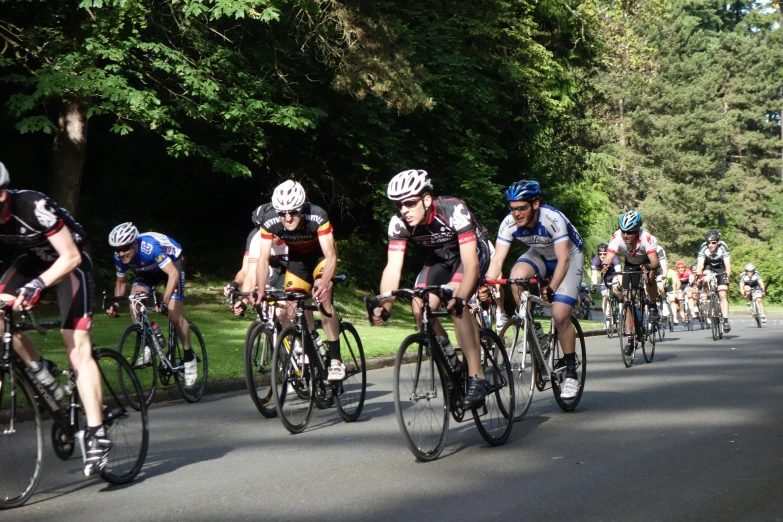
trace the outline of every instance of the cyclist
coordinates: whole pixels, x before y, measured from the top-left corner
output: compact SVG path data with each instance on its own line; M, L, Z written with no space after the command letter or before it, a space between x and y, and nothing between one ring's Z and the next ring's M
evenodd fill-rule
M744 266L744 271L739 280L739 288L740 292L745 298L748 310L751 310L751 298L758 302L762 323L766 323L762 299L765 294L765 286L759 273L757 272L754 264L749 263Z
M672 280L673 284L675 303L678 303L680 318L683 323L686 321L685 315L684 304L686 298L690 306L691 316L693 319L697 318L697 314L693 297L693 291L691 284L694 278L692 270L687 267L684 261L678 260L676 263L675 275Z
M531 180L521 180L508 187L505 192L509 205L510 212L501 223L495 248L495 253L487 273L487 278L495 278L499 275L513 240L517 239L529 247L525 253L517 259L510 273L511 278L549 277L549 286L542 286L542 297L553 303L552 314L560 341L566 365L566 378L560 397L567 400L576 397L579 387L576 370L575 333L570 317L572 310L578 301L584 261L582 238L567 218L557 209L541 203L542 197L539 183ZM514 287L514 298L519 305L519 289Z
M86 251L86 237L82 228L67 212L42 193L28 190L11 190L6 188L10 183L10 176L4 165L0 162L0 241L16 248L21 254L0 280L0 293L17 295L2 295L3 300L15 299L17 309L29 310L36 304L47 289L56 288L61 318L61 332L71 366L75 372L78 390L83 402L87 423L84 473L88 476L99 473L106 465L112 445L107 428L103 425L102 404L102 392L99 370L93 358L90 330L92 324L94 284L92 260ZM29 365L37 380L59 400L63 397L64 391L27 335L18 333L13 339L13 346L24 362Z
M248 235L246 242L246 247L241 268L237 273L234 280L227 284L224 289L224 295L228 296L231 291L239 289L244 292L255 290L257 284L256 277L256 267L260 251L261 238L259 230L261 216L271 207L271 203L267 203L256 208L252 215L252 219L255 226ZM271 251L266 288L282 288L288 255L288 248L283 240L275 236ZM236 315L242 315L249 302L247 296L235 302L233 310ZM280 314L281 323L284 327L288 325L287 314Z
M597 255L591 260L591 281L592 291L598 285L601 272L603 265L603 259L606 257L608 245L607 243L600 243L597 248ZM606 317L608 309L607 301L608 299L608 288L605 283L614 284L616 272L620 270L620 262L617 257L613 257L611 263L612 268L608 273L605 279L601 281L600 288L602 299L602 309Z
M654 275L660 265L658 257L656 239L646 229L642 228L643 220L642 214L632 209L619 218L619 228L612 236L604 263L603 273L607 273L608 265L616 255L625 260L625 271L639 272L630 275L630 286L635 289L643 276L648 296L657 296L657 286ZM660 316L655 299L650 299L650 319L653 323L660 321ZM633 337L629 335L626 353L630 355L633 349L632 341ZM628 332L632 331L630 309L626 318ZM622 289L624 276L620 276Z
M405 170L394 176L387 187L387 196L398 207L390 222L387 261L380 284L382 294L399 288L406 247L409 240L420 244L426 248L429 254L415 281L415 287L449 284L454 287L454 293L446 308L451 312L457 337L472 377L464 401L464 408L470 409L482 406L489 388L480 363L480 346L478 325L463 309L477 287L479 278L485 275L490 256L490 247L487 237L487 230L480 224L464 202L456 198L446 196L432 198L433 185L425 170ZM433 319L432 324L439 342L451 365L455 366L456 355L444 328L437 320ZM421 305L413 301L413 313L417 324L421 324ZM390 297L381 303L381 307L390 312L395 299ZM372 318L374 325L381 325L381 309L377 308ZM440 307L440 301L436 296L430 295L432 308Z
M578 303L579 315L583 318L588 318L587 312L594 302L590 289L585 282L580 283Z
M666 253L662 246L658 243L656 237L656 252L657 252L660 265L656 273L656 283L658 291L657 296L660 296L665 302L666 296L666 290L665 290L669 267L666 258ZM662 315L668 315L668 311L665 306ZM655 297L651 296L652 300Z
M314 298L319 301L326 313L322 318L330 360L328 381L342 381L345 377L345 366L341 361L339 336L340 324L332 300L332 293L337 264L337 255L332 226L325 210L307 201L305 191L301 184L292 180L287 180L275 188L271 207L266 207L260 218L260 248L256 271L257 281L267 278L276 236L288 245L288 258L283 286L286 290L311 291ZM256 305L262 304L265 291L259 284ZM289 320L294 312L295 304L289 308ZM308 323L312 327L312 316L308 313Z
M131 294L141 292L151 295L161 283L165 283L162 303L168 306L168 318L175 327L184 350L185 385L192 386L197 378L197 360L194 353L191 349L189 324L183 315L183 309L185 285L185 267L181 245L168 236L153 232L139 234L138 229L130 221L117 225L110 233L108 241L114 249L114 262L116 269L115 296L125 296L127 288L127 269L135 269L135 276L132 281ZM146 345L142 354L144 365L151 359L151 349ZM119 307L116 303L105 311L109 317L116 317ZM131 315L134 321L138 320L131 305ZM162 311L162 304L155 306L158 312Z
M717 281L721 309L724 320L724 331L728 333L731 329L728 317L729 307L727 295L729 281L731 273L730 255L729 250L725 242L721 241L719 231L715 229L709 229L705 235L705 241L701 246L698 252L697 259L697 274L714 273Z

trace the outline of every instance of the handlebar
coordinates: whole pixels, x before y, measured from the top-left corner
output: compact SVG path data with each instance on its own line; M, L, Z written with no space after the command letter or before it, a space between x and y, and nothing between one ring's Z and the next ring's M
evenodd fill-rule
M424 299L430 294L437 295L442 302L449 302L453 297L454 288L448 285L432 285L424 287L412 289L397 289L371 298L365 297L362 299L365 305L371 325L375 309L381 306L381 300L393 297L404 297L412 300L414 298ZM467 302L460 303L459 300L454 309L456 315L461 316ZM384 309L381 313L380 317L385 321L392 315ZM448 312L443 313L445 316Z
M495 279L485 278L480 280L480 284L488 284L492 285L496 284L505 285L510 285L527 286L541 284L539 283L547 284L551 281L550 278L544 278L543 280L539 280L539 278L534 277L532 278L513 278Z
M23 331L33 329L41 335L46 335L47 329L51 329L60 327L60 321L52 322L48 322L40 323L37 319L34 313L30 310L23 312L22 313L28 318L30 327L28 328L23 325L16 325L19 331ZM12 317L14 302L0 301L0 310L4 311L8 316Z

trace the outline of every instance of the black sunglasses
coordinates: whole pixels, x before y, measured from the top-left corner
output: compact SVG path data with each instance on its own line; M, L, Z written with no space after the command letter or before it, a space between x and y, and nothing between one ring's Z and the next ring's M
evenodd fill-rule
M277 213L279 217L283 217L287 215L292 216L296 216L300 214L302 210L296 209L292 209L294 210L284 211L278 211Z
M417 198L415 199L411 199L400 202L398 201L394 202L395 205L398 210L401 210L403 206L410 209L415 208L421 200L421 198Z
M709 241L709 244L717 244L720 242L718 241Z
M133 244L132 243L127 245L118 247L117 247L113 250L118 253L123 253L127 252L132 249Z

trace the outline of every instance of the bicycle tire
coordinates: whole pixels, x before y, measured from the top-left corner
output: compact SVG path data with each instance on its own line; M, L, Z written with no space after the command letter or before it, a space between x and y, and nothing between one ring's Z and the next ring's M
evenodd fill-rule
M271 385L272 377L272 359L274 332L270 332L270 325L257 320L249 326L245 340L243 352L244 358L244 374L249 395L253 403L261 415L266 418L274 418L277 414Z
M754 317L759 328L762 328L762 324L760 310L758 302L754 299L753 302Z
M347 422L352 422L358 419L363 408L366 396L366 365L365 356L360 336L353 325L348 322L342 322L340 326L340 348L342 360L346 367L346 377L342 382L336 385L336 389L341 390L337 395L337 410L342 419Z
M643 343L642 346L643 356L646 363L651 363L654 357L656 344L656 332L660 333L664 328L659 324L650 323L643 318L643 325L649 325L653 330L645 337L649 337L649 343ZM649 309L645 308L646 316L649 317Z
M279 335L273 351L272 366L275 370L275 378L272 386L277 414L283 425L290 433L302 433L308 424L314 407L313 398L315 375L310 364L302 364L305 354L296 354L293 348L298 342L300 346L304 346L302 335L296 325L291 325L282 330Z
M187 386L185 382L184 367L184 348L182 347L175 329L171 329L174 339L171 343L170 362L176 367L183 365L182 371L177 371L174 375L177 386L184 399L190 403L198 402L202 397L206 389L208 378L208 360L205 345L203 338L198 329L192 322L188 321L190 332L191 349L194 350L197 362L197 378L193 385ZM194 346L194 335L197 342Z
M554 372L552 376L552 389L557 403L564 411L569 412L573 411L578 405L582 397L586 380L586 366L587 368L586 347L584 337L581 327L578 320L572 318L571 322L576 331L575 334L575 352L577 356L577 373L579 384L577 395L571 399L564 399L560 397L561 389L561 384L565 379L565 373L564 369L565 363L562 358L563 354L556 330L554 330L552 348L552 365ZM561 368L563 368L562 372L557 371Z
M515 407L514 377L508 355L502 342L495 332L488 328L480 329L480 345L484 355L483 370L486 378L490 384L490 393L486 395L484 407L472 409L474 421L480 433L487 443L493 446L498 446L503 444L507 441L513 427Z
M714 341L717 341L719 338L719 323L717 319L716 306L715 300L713 295L710 301L710 316L712 335Z
M450 399L446 382L445 372L436 359L432 358L427 341L421 333L416 333L405 338L399 348L395 360L393 379L393 387L395 414L400 430L410 451L418 460L426 462L434 460L441 454L447 440L450 417L449 409Z
M101 375L103 406L103 421L112 444L107 464L100 474L105 481L115 485L127 484L133 480L142 469L147 454L149 438L148 415L146 405L139 410L133 409L133 404L140 401L143 391L132 367L117 351L104 348L92 351ZM118 387L113 381L115 374L122 385Z
M8 509L18 507L26 503L35 491L41 477L43 458L43 433L41 413L32 387L17 367L14 378L16 391L15 399L10 397L10 373L7 368L0 371L0 509ZM9 426L11 418L11 400L17 401L14 418L15 433L4 433Z
M515 399L514 414L514 421L522 421L532 402L534 385L536 378L536 368L530 348L531 344L531 336L527 337L527 342L523 342L522 336L526 334L522 326L522 319L514 314L507 322L501 330L500 337L506 347L511 347L506 350L508 355L515 381L514 386Z
M123 332L117 350L123 358L131 364L142 388L145 407L149 407L155 399L159 378L158 355L152 342L151 333L145 335L141 324L135 323L128 326ZM145 363L142 357L146 345L150 346L150 360ZM135 410L139 410L141 406L132 404Z
M632 366L635 355L636 335L634 331L629 332L626 324L627 320L626 316L628 312L627 307L625 303L620 303L619 308L619 322L618 324L621 356L624 366L627 368ZM628 337L631 337L632 350L631 350L630 354L626 354L626 348L628 341ZM630 312L632 316L631 323L635 325L635 319L633 309L631 305Z

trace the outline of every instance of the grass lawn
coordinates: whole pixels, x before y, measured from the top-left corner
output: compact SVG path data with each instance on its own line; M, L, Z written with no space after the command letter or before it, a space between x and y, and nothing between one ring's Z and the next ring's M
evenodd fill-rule
M204 338L209 359L209 380L243 376L243 347L246 330L252 321L249 317L236 318L222 299L222 283L188 285L184 313L185 317L196 325ZM360 292L354 289L338 287L335 293L335 304L342 318L353 323L360 335L367 358L393 355L404 338L415 331L415 325L408 305L398 302L388 327L370 327L366 318ZM101 299L99 294L96 298L96 309L92 332L93 340L98 347L117 348L124 329L130 324L129 314L126 307L121 309L121 319L111 319L100 311ZM43 337L33 332L31 336L38 347L47 358L54 360L63 368L67 367L67 359L59 332L53 331ZM59 319L56 304L44 304L38 306L39 320L55 320ZM150 314L151 321L160 321L162 331L167 335L168 323L166 318L157 314ZM602 328L601 322L580 321L583 330ZM452 340L456 341L451 323L444 322ZM540 318L545 332L549 330L549 319Z

